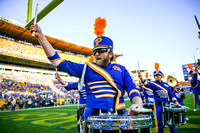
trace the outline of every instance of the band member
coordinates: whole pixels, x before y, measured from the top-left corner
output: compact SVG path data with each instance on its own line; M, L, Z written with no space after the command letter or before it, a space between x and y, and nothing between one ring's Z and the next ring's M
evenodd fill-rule
M145 80L143 79L141 74L142 73L138 72L138 76L144 85L144 86L149 88L153 90L154 98L154 112L155 116L156 132L159 133L163 133L164 131L164 126L162 114L163 112L163 105L169 102L170 100L175 103L175 106L180 106L180 105L177 101L177 100L171 90L170 86L166 83L161 80L163 74L159 69L159 64L157 63L155 63L155 69L156 69L153 74L154 76L155 81L151 81ZM176 133L176 130L175 125L170 126L169 124L170 132L172 133Z
M127 113L132 114L137 112L133 111L137 108L142 108L142 102L139 91L133 81L129 73L125 67L119 64L110 62L114 60L113 45L113 41L109 38L103 35L106 24L106 20L99 17L95 21L95 32L97 37L94 41L93 55L96 62L86 62L87 66L86 65L72 62L71 61L62 59L46 39L42 32L40 27L36 24L31 26L31 32L35 31L35 35L39 41L49 59L55 68L56 67L60 71L66 72L70 75L76 77L80 79L85 65L86 67L84 82L87 85L86 90L87 97L86 100L86 108L84 114L85 120L87 123L87 118L100 110L113 113L117 111L120 114L126 114L125 105L123 96L126 90L129 96L132 103L131 107L129 109Z
M191 70L189 71L189 75L193 76L192 77L192 79L190 81L191 87L190 91L193 90L194 102L194 111L197 111L197 103L200 107L200 80L198 78L197 71L198 65L196 65L193 67L191 67L191 64L188 64L188 66Z
M142 88L142 93L144 96L144 107L147 108L151 108L153 111L154 107L154 97L153 90L144 86L144 85L140 80L139 83L141 90ZM148 78L148 73L145 73L146 80L150 80L149 81L151 80L146 78ZM155 117L152 111L151 114L152 119L155 119Z
M180 82L178 83L177 81L177 85L173 87L173 91L172 91L175 96L177 100L180 105L184 106L183 101L185 98L185 90L184 92L183 87L182 89L179 83L182 83Z
M77 114L78 132L80 132L80 130L83 130L81 125L84 119L84 115L83 117L86 101L86 97L85 86L84 84L82 90L79 91L79 96L80 96L78 105L77 106ZM73 83L69 82L70 83L65 82L60 76L56 70L55 77L55 78L63 85L66 90L78 90L78 82Z

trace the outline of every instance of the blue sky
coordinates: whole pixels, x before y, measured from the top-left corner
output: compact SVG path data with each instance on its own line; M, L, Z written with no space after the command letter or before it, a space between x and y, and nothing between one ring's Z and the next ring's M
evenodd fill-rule
M94 33L94 22L97 17L101 17L107 19L107 26L104 35L110 37L114 43L114 52L118 54L124 54L116 60L121 64L127 67L128 70L134 70L138 68L138 59L140 64L140 69L146 69L150 74L155 70L154 65L155 62L160 63L160 69L166 76L169 75L174 74L179 81L183 81L182 65L194 62L193 54L196 53L196 48L200 48L200 39L198 39L198 28L193 15L196 15L200 22L200 0L100 0L64 0L64 2L62 3L38 23L43 30L44 33L58 37L74 43L92 48L93 46L93 41L96 37ZM9 20L12 19L26 26L27 8L27 0L0 0L0 15ZM33 0L33 5L32 18L34 15L36 2L38 5L38 12L46 6L52 0Z

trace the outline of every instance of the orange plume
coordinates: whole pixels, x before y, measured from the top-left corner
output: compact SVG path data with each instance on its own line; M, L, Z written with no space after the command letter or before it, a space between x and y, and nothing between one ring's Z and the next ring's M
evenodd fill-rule
M159 63L155 63L155 69L158 70L159 68Z
M94 56L92 54L89 59L89 62L93 62L94 60Z
M183 83L183 81L181 81L180 80L179 85L182 85Z
M146 78L148 78L148 72L146 72L145 75Z
M104 30L107 24L106 25L106 21L103 17L103 19L100 17L99 17L95 19L94 29L94 33L95 33L97 37L102 36L103 36L104 32Z
M194 67L190 64L187 64L188 68L191 69Z

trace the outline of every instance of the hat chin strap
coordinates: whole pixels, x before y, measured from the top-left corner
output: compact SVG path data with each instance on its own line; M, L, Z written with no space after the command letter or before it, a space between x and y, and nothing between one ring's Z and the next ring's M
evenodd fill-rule
M101 60L105 60L107 56L110 51L110 49L108 49L106 54L104 58Z

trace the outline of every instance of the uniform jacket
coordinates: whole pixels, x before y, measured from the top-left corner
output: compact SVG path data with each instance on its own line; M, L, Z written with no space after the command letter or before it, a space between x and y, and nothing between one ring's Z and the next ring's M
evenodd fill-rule
M140 93L136 86L133 82L131 77L129 73L124 66L115 63L111 63L111 62L105 67L101 67L96 65L96 63L92 62L87 62L87 66L84 80L84 84L88 86L87 88L86 86L86 96L87 94L86 103L86 107L93 108L101 109L113 112L114 110L118 110L126 108L125 107L124 98L123 100L124 91L126 90L131 100L134 96L140 96ZM48 58L54 66L58 68L58 70L65 72L67 72L69 75L74 76L78 78L81 78L82 73L84 65L84 64L75 63L67 60L61 59L59 55L56 52L55 55L51 57L48 57Z
M171 90L170 86L166 83L162 81L161 82L157 81L151 81L145 80L144 83L145 87L150 88L153 90L153 94L154 94L155 101L160 101L166 103L170 101L174 102L177 101L177 100Z

